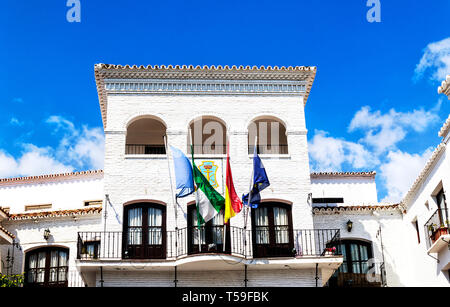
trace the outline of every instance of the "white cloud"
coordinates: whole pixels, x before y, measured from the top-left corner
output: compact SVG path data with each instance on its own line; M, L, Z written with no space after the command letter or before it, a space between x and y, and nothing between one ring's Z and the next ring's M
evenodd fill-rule
M413 80L417 81L423 77L426 71L430 71L430 80L437 81L441 81L445 79L446 75L450 74L450 37L439 41L428 44L420 61L417 65L415 69Z
M393 108L387 113L383 114L379 111L371 112L370 107L366 106L362 107L355 115L351 121L347 131L352 132L359 129L364 131L365 135L361 141L372 147L378 155L388 150L396 148L397 143L404 139L407 134L408 130L412 130L416 132L423 132L429 126L439 120L439 117L436 113L440 105L439 101L438 104L432 110L428 111L421 109L410 112L396 112Z
M309 154L311 158L312 165L311 166L314 171L339 171L344 163L348 163L356 168L373 167L378 162L376 158L360 144L343 140L341 139L330 137L327 132L319 130L315 130L315 134L313 138L309 143Z
M427 161L433 152L433 148L429 148L421 154L412 154L398 150L396 151L390 151L387 156L387 162L380 166L381 171L380 175L387 189L387 195L381 202L397 202L401 200L412 185Z
M33 144L22 144L23 150L17 159L4 151L0 150L0 178L19 176L31 176L44 174L61 173L70 172L75 170L98 169L103 169L104 145L104 136L101 128L89 128L85 126L78 128L70 121L60 116L51 116L45 122L56 127L52 133L56 135L62 134L57 148L45 147L40 147Z
M25 122L21 121L15 117L12 117L10 120L10 124L14 126L22 126L25 124L23 123Z
M348 127L348 132L363 131L363 137L356 142L349 141L342 138L334 138L324 131L316 130L314 136L309 142L310 163L312 171L339 171L343 168L352 168L356 170L365 170L374 169L379 172L387 194L383 201L390 202L399 202L413 182L431 154L431 148L420 154L414 154L398 150L397 145L411 132L421 133L440 119L437 113L443 100L439 100L435 106L429 110L418 109L408 112L397 112L394 108L383 114L379 111L372 111L367 105L356 112Z

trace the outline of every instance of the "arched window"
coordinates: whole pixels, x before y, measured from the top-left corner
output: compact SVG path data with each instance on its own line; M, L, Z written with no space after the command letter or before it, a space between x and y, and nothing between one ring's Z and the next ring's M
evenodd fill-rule
M256 209L252 209L252 227L253 247L254 257L265 257L288 256L293 256L293 234L291 205L275 202L263 202Z
M226 131L226 127L223 121L216 117L210 116L202 116L197 118L190 123L189 130L192 134L193 146L195 154L226 154L226 140L227 136ZM188 132L188 138L187 142L188 146L188 153L192 152L191 151L191 137Z
M197 209L195 204L193 204L188 206L188 252L189 254L218 252L223 254L224 230L224 211L222 210L212 219L199 228L197 221ZM225 240L226 240L225 253L230 253L230 227L228 226L226 230L227 234Z
M331 278L328 283L330 287L372 286L379 286L382 284L376 283L370 283L366 277L369 270L373 264L368 261L373 258L373 251L371 242L353 239L345 239L340 242L338 250L342 251L343 259L343 263Z
M162 122L154 118L144 117L134 121L127 127L126 144L125 154L165 154L164 136L166 135L166 127Z
M25 258L25 276L24 285L28 287L67 287L68 283L67 281L68 271L68 263L69 249L60 247L44 247L27 252Z
M256 135L257 137L257 154L288 154L288 145L285 125L278 119L274 117L264 117L252 121L248 128L248 153L252 154L254 150L255 140Z
M123 243L124 247L123 252L123 258L136 259L161 259L166 258L166 206L154 203L135 203L124 207L124 220Z

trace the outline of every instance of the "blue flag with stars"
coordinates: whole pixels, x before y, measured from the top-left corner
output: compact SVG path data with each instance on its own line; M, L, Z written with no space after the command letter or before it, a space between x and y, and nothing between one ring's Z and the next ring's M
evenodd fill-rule
M254 149L253 166L253 187L251 191L251 195L250 206L253 208L257 208L261 201L260 192L261 191L270 185L268 177L263 164L260 158L257 153L257 145ZM249 205L248 202L249 194L244 194L242 200L245 205Z

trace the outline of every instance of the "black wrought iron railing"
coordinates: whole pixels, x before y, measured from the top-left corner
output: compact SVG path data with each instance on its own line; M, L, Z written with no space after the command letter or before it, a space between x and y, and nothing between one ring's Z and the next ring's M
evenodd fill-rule
M257 145L257 153L260 154L288 154L288 145L286 144L272 145L268 144L270 145ZM253 154L255 145L249 145L248 148L248 154Z
M126 144L125 150L125 154L146 155L154 154L161 155L166 154L165 146L163 145L142 144Z
M201 145L202 144L194 145L193 146L194 154L210 154L219 155L226 154L226 145L224 144L216 144L214 143L209 145L205 144ZM187 153L191 154L191 148L188 144Z
M424 224L425 229L425 233L427 248L430 248L438 239L439 241L440 236L445 235L450 233L450 222L449 210L446 208L440 208L435 211L428 221Z
M348 267L345 267L345 270L340 269L334 273L327 283L327 287L349 288L356 287L385 287L387 284L385 267L384 263L375 262L371 264L367 263L367 269L363 272L348 272Z
M266 238L259 237L255 240L257 232L237 227L220 225L205 227L190 227L167 231L161 231L161 240L144 243L133 233L131 241L130 236L119 231L101 232L78 232L77 258L83 260L110 259L175 259L197 254L225 254L248 258L283 257L295 257L299 258L313 256L317 257L342 255L339 246L340 234L338 229L298 229L294 230L284 229L271 229Z

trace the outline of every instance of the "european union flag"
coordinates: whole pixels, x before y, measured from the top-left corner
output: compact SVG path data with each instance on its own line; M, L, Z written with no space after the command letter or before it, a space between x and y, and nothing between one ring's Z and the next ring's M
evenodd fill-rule
M257 145L254 149L253 168L253 187L251 191L251 197L250 204L252 208L257 208L261 201L260 192L261 191L270 185L269 179L268 178L263 164L260 158L257 153ZM249 194L245 194L242 199L244 204L248 206L248 200Z

